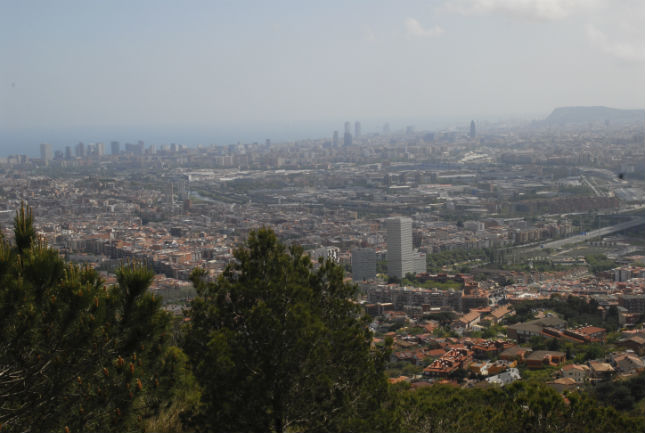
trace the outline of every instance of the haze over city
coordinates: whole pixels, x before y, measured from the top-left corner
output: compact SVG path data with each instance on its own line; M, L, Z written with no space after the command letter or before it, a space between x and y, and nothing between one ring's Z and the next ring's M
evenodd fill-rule
M51 142L57 149L80 141L139 140L161 143L178 142L188 145L278 140L328 136L346 120L361 120L365 132L379 131L385 121L395 130L413 124L419 129L464 126L471 120L543 119L557 106L602 105L619 108L642 108L645 97L644 25L645 4L638 0L447 0L443 1L332 1L316 4L293 1L261 2L179 2L156 1L95 3L76 1L4 2L0 22L0 153L38 154L39 142Z
M0 1L0 431L4 432L344 432L590 432L645 432L645 2L641 0L524 0L172 1Z

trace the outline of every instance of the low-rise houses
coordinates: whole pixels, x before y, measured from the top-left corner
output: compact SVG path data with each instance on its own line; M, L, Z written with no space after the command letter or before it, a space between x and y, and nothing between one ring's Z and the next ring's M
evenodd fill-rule
M562 378L557 378L551 381L545 383L554 389L559 392L569 391L578 388L578 383L573 378L567 377L560 377Z
M501 306L500 306L491 311L491 313L485 316L481 321L494 325L496 325L502 321L506 317L510 316L514 314L510 304L506 304Z
M573 379L577 383L582 383L586 381L590 374L590 367L586 365L582 364L568 364L561 369L561 373L563 378L569 378Z
M511 361L518 361L523 362L526 357L532 352L532 348L522 347L518 345L517 346L513 346L502 351L500 355L500 359Z
M509 384L521 379L520 371L516 368L509 368L509 369L497 375L489 377L486 380L487 383L502 386L502 387Z
M567 336L576 338L581 339L584 343L604 342L606 334L606 329L600 327L592 326L584 326L572 329L567 329L563 331L563 336Z
M474 325L476 325L480 320L480 313L477 311L472 311L468 313L457 319L452 323L451 328L457 332L461 334L466 330L472 329Z
M639 373L645 370L645 362L640 358L633 353L625 352L619 353L612 353L609 358L609 361L617 373L626 374L630 374Z
M626 349L632 350L634 352L640 355L645 355L645 336L637 334L630 335L623 334L622 338L618 341L618 345Z
M615 370L609 363L601 361L589 361L590 373L590 380L595 381L601 381L610 380L615 372Z
M544 317L546 318L537 319L512 325L507 328L507 332L510 337L520 342L528 341L532 336L543 336L543 330L546 328L563 329L567 323L565 321L556 317Z
M460 369L467 369L472 361L472 352L465 348L454 348L445 353L441 358L435 360L423 370L424 375L434 377L445 377L450 375Z
M566 360L566 354L562 352L556 351L551 351L539 350L530 353L525 359L524 361L527 367L531 369L539 369L545 366L557 366L563 364Z
M492 361L484 361L472 362L470 365L470 369L473 373L478 375L485 376L494 375L502 372L510 368L513 368L517 366L517 361L510 362L503 360Z

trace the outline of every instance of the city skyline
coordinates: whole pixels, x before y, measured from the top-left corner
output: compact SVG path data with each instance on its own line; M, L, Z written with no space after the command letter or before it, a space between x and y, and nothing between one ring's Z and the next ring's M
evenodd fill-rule
M215 138L219 141L249 141L328 135L341 121L361 119L363 132L375 131L388 121L397 129L413 123L419 130L433 126L418 121L456 124L455 119L544 118L555 106L602 105L620 108L642 108L645 99L643 29L645 5L637 0L614 2L603 0L557 2L550 0L507 1L444 0L440 1L378 2L330 2L316 6L287 1L268 4L256 2L195 2L188 8L168 2L86 4L78 1L9 3L0 19L3 66L0 76L0 147L33 142L35 154L40 142L48 141L47 133L64 130L77 137L80 130L116 130L113 136L103 136L95 140L152 140L139 131L164 129L170 136L172 130L233 131ZM142 136L124 137L123 129L136 129ZM94 141L90 133L71 141ZM249 128L261 131L256 139Z

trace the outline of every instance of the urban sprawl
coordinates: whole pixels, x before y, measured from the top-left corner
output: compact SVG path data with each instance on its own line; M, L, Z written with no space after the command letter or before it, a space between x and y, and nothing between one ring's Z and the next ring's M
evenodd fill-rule
M0 195L5 207L0 214L3 235L9 239L15 211L23 202L32 208L40 235L70 261L90 264L102 272L107 283L115 281L112 272L126 260L146 262L157 274L151 289L162 295L167 309L179 315L195 292L188 279L193 268L201 267L214 279L232 259L232 253L252 229L270 226L283 242L301 244L314 263L327 258L341 264L360 289L359 301L371 318L375 344L391 341L392 351L388 372L391 382L406 381L417 387L443 382L473 386L480 382L506 384L546 370L543 380L560 391L631 375L644 370L645 332L642 325L645 312L645 160L643 124L600 122L576 124L537 122L521 124L472 123L460 129L417 132L412 126L393 132L387 125L378 133L362 133L360 122L345 124L344 132L335 131L327 138L284 143L270 142L190 147L169 143L80 143L55 150L48 144L40 145L40 159L15 154L0 160ZM562 312L568 307L590 311L577 315Z

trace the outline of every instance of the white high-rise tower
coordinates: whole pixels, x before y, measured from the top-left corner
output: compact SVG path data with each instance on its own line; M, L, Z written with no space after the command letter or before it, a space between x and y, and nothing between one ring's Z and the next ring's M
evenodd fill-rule
M387 257L388 275L402 279L407 273L415 273L415 269L412 238L412 219L403 217L387 218L385 222L386 227L387 253Z

